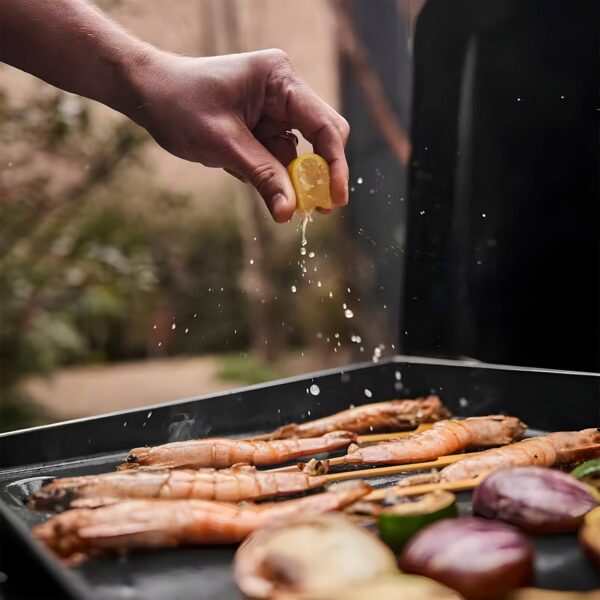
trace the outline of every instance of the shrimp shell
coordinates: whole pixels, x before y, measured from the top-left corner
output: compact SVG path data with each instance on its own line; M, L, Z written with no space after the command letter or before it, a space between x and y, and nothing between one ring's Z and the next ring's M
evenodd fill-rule
M107 499L149 499L153 498L168 499L198 499L237 502L243 500L256 500L276 496L298 493L324 486L328 478L323 477L313 477L301 472L266 472L247 465L237 465L230 469L218 470L213 469L160 471L141 469L58 479L44 486L30 497L28 507L39 510L64 510L75 504L81 506L81 499L95 499L94 506L101 498L105 504Z
M598 429L591 428L580 431L551 433L546 435L527 439L508 446L489 450L482 454L465 459L444 468L440 473L441 481L453 481L472 478L508 467L535 465L549 467L554 465L569 464L595 457L600 457L600 433Z
M507 444L518 438L524 433L526 427L518 418L498 415L483 417L473 417L462 420L447 420L436 423L432 429L398 440L360 447L355 445L350 446L345 460L350 464L363 463L372 464L401 464L431 460L466 449L474 447L486 447Z
M127 459L127 463L118 468L123 469L139 466L162 469L177 468L225 468L241 463L257 466L263 466L284 463L301 457L328 452L346 447L356 439L355 434L344 431L335 431L321 437L314 438L264 441L252 441L223 438L209 438L170 443L158 446L132 449Z
M249 438L253 440L267 440L316 437L337 430L349 431L359 434L363 433L393 431L413 428L421 423L438 421L450 415L437 396L429 396L424 398L395 400L362 405L345 410L323 418L299 424L291 424L280 427L273 432Z
M279 523L301 516L324 513L343 508L368 494L372 488L363 481L350 481L330 487L326 492L288 501L259 504L247 503L237 504L198 500L129 500L95 509L85 508L73 509L58 515L33 529L35 537L60 557L73 564L97 554L126 551L137 548L159 548L195 544L229 544L239 542L252 532L267 525Z

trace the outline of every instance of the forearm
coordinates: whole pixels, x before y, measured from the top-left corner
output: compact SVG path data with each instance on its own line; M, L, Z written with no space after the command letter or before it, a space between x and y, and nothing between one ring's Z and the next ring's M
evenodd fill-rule
M0 57L2 61L34 75L62 89L97 100L139 121L138 109L143 102L136 80L159 51L142 42L118 26L85 0L0 0Z

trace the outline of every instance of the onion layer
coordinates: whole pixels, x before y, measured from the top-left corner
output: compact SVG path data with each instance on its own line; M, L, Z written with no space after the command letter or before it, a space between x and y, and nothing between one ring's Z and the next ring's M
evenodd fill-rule
M531 581L533 572L533 551L527 539L517 530L505 524L472 517L464 517L436 522L424 529L409 541L401 558L400 565L406 571L430 577L455 589L467 598L493 598L504 594Z
M578 529L586 513L596 507L597 503L587 487L570 475L547 468L537 467L516 467L499 471L490 475L476 488L473 498L473 512L483 517L502 520L534 533L553 533L574 531Z

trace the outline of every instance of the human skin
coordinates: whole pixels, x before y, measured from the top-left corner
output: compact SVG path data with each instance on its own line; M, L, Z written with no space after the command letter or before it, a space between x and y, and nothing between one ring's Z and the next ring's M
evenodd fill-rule
M146 129L163 148L178 157L212 167L220 167L257 188L276 222L287 222L296 208L295 194L285 167L296 155L295 145L286 132L296 128L330 164L332 198L337 206L348 202L348 168L343 149L349 133L348 123L332 108L317 96L294 70L286 54L279 49L211 57L186 57L163 51L134 37L85 0L0 0L0 60L36 76L60 88L98 101L122 113Z

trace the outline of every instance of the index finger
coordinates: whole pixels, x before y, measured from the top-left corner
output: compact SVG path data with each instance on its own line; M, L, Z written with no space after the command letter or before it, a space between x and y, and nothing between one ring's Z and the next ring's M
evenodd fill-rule
M344 148L349 134L350 128L346 120L320 98L302 81L298 81L289 91L286 118L292 128L298 129L302 134L313 146L315 152L323 157L329 163L331 179L331 190L334 203L338 205L345 205L348 201L348 187L349 171L345 155Z

